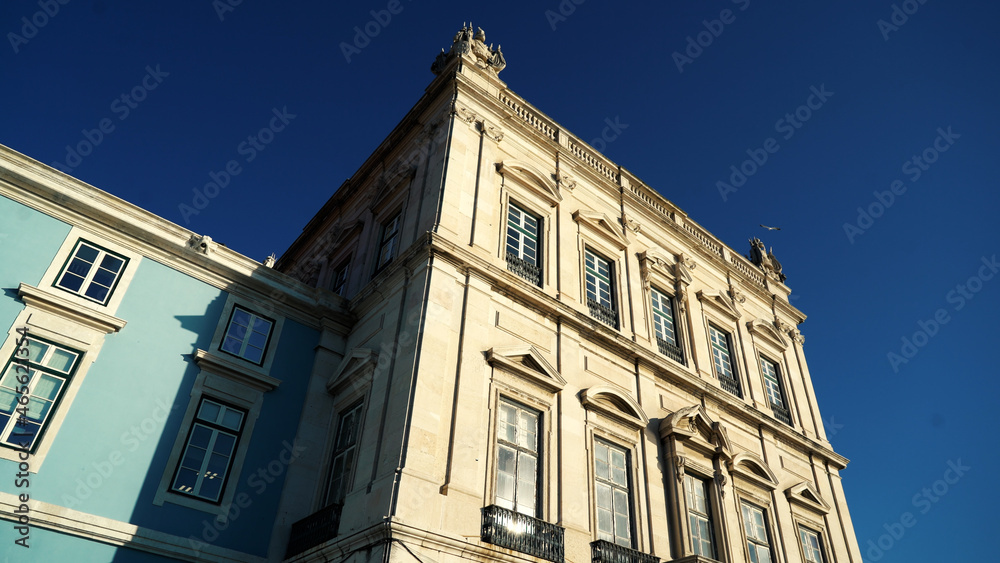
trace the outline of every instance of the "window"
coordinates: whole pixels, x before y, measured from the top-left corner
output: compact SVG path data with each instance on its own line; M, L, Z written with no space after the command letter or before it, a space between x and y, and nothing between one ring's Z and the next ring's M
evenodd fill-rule
M497 462L496 505L533 517L537 516L538 497L539 449L538 443L539 413L508 401L502 399L500 403L497 436Z
M713 357L716 374L723 388L727 391L739 397L741 396L739 386L736 380L735 373L733 368L730 335L724 332L712 325L709 325L709 330Z
M247 360L258 365L262 364L269 340L274 321L258 315L238 306L234 306L220 349L225 352Z
M791 425L791 419L790 412L785 403L782 387L780 380L780 372L776 363L762 356L760 360L762 372L764 377L765 388L769 403L776 417L787 424Z
M18 340L15 350L4 369L0 384L0 442L3 446L34 451L69 381L78 366L82 353L56 344L26 336Z
M129 259L127 259L81 239L77 243L63 270L57 275L55 287L77 294L102 305L106 305Z
M654 326L655 335L660 352L677 361L683 363L683 355L680 348L674 320L673 301L671 297L653 287L651 291Z
M768 563L772 561L767 528L764 512L760 507L743 502L742 507L742 512L747 541L747 547L749 555L749 563Z
M539 236L541 220L525 211L513 203L510 203L508 209L507 245L506 249L508 268L526 280L536 285L541 285L540 253Z
M806 563L823 563L824 561L819 533L807 528L799 526L800 538Z
M617 314L613 300L612 269L609 261L587 249L585 253L586 292L588 306L592 315L605 323L617 328Z
M246 412L226 405L218 401L206 397L202 398L171 487L173 492L196 497L213 502L218 502L221 495L231 467L231 463L242 429Z
M705 481L688 474L685 477L685 489L692 545L692 549L695 554L714 559L715 553L712 537L712 526L707 485Z
M350 257L343 261L333 272L330 283L330 290L334 293L343 296L347 281L349 269Z
M394 259L398 250L398 246L401 223L401 213L398 213L387 222L383 224L379 245L379 250L376 268L376 272L380 271Z
M329 485L326 498L326 505L337 504L342 504L348 492L356 458L356 453L361 422L362 403L359 402L349 408L341 415L334 443L333 459L331 465Z
M628 455L625 450L600 441L595 441L595 490L596 494L598 539L608 541L628 548L632 548L630 514L630 494L628 468Z

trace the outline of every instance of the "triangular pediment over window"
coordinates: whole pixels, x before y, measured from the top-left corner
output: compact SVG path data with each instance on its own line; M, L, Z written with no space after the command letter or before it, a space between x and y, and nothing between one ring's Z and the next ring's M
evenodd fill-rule
M584 390L580 395L580 399L585 408L591 409L602 414L625 424L637 430L644 428L648 425L649 419L635 400L627 395L608 386L596 386Z
M789 488L785 492L786 496L790 503L794 503L820 513L826 514L831 510L830 506L821 496L813 484L807 481L803 481Z
M600 235L617 246L620 250L625 248L629 245L629 241L621 231L619 226L604 213L581 209L573 213L573 219L583 226L587 226L594 232Z
M486 361L495 368L501 368L520 376L552 392L556 392L562 389L566 384L566 380L551 365L534 346L528 345L508 347L495 347L486 351Z
M496 164L497 170L505 179L509 176L525 187L530 189L554 206L563 199L558 190L556 183L549 177L528 163L516 160L506 160Z
M371 380L378 361L378 353L370 349L364 348L355 348L343 359L338 367L328 380L326 387L328 392L335 396L343 394L346 390L360 386L367 385Z
M734 320L738 320L741 316L734 303L727 295L720 291L706 291L702 290L697 292L697 297L702 303L716 311Z

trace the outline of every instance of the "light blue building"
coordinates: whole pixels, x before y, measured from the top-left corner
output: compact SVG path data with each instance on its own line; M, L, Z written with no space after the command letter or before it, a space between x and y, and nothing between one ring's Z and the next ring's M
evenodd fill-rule
M0 351L3 368L0 388L0 561L259 561L282 558L289 525L283 525L281 500L289 467L303 456L296 435L311 373L327 358L339 359L337 345L349 324L339 297L315 289L5 147L0 147L0 325L6 331Z

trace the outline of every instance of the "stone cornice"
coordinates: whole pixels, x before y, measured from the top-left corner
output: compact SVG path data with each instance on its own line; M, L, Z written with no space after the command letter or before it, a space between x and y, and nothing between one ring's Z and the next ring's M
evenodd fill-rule
M221 290L232 292L250 299L271 302L280 313L313 328L319 328L323 316L336 320L346 328L354 323L342 309L342 300L338 297L324 294L258 262L221 245L210 243L211 253L205 254L191 249L189 243L197 234L92 186L0 145L0 194L71 225L78 225L162 264ZM273 292L281 291L281 299L275 299Z
M199 349L194 352L193 357L199 368L205 371L228 378L236 382L264 392L270 391L280 386L281 380L259 372L253 368L257 366L244 365L204 350Z
M652 350L645 348L593 318L587 313L573 308L549 295L512 273L453 243L440 235L428 232L423 241L417 241L414 246L426 247L431 254L451 262L456 266L474 271L501 293L538 312L567 325L594 343L630 362L638 360L661 379L699 396L710 398L730 413L755 426L766 428L786 443L805 453L812 453L828 461L838 469L844 469L850 461L821 443L798 433L764 413L741 401L736 401L732 395L696 375L686 367L672 362L664 362L663 357Z
M24 283L20 283L18 289L18 295L25 304L82 325L104 334L120 331L126 324L125 320L89 308L83 307L56 295Z

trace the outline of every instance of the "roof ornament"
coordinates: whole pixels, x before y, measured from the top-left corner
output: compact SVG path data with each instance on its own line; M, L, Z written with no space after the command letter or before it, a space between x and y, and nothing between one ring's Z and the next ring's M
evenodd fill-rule
M467 25L463 23L463 27L458 31L453 39L453 43L449 51L441 50L431 67L432 72L439 74L455 56L470 55L480 68L488 68L498 73L505 68L506 64L499 44L495 50L492 44L486 45L486 36L482 28L475 29L471 23Z
M770 251L767 251L762 241L755 237L749 240L751 246L750 255L747 257L764 272L767 277L779 282L784 282L786 277L782 272L782 266L774 256L772 247Z

